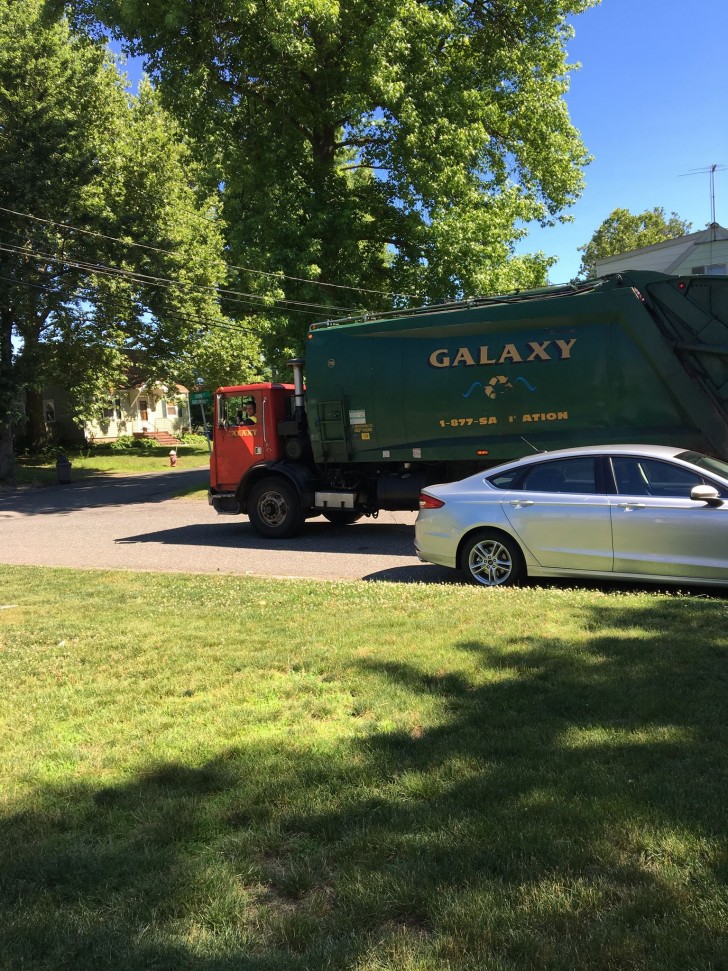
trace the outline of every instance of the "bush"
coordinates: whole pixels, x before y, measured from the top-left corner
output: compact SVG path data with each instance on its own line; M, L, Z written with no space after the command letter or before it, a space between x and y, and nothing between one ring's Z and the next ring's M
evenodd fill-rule
M182 444L198 448L208 448L208 440L206 436L202 434L190 433L186 433L178 437L180 437Z
M159 444L155 439L139 438L129 435L118 437L114 442L110 443L109 447L114 450L126 450L130 448L142 450L152 450L159 447Z

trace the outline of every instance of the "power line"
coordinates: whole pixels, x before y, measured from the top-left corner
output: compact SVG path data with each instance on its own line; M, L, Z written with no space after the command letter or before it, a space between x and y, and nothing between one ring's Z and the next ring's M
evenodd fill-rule
M211 318L193 314L184 314L168 310L159 316L163 319L167 318L182 321L191 321L206 324L211 327L234 330L242 333L257 334L256 330L232 322L215 320ZM47 286L26 281L21 281L6 277L0 275L0 280L12 284L59 294L72 298L78 299L78 294L61 288ZM108 307L125 309L124 305L118 301L107 302L109 298L105 298L104 305Z
M226 268L264 276L279 280L283 279L310 285L350 291L358 293L365 293L394 298L402 297L414 299L419 299L419 295L381 291L367 288L322 282L280 273L265 271L239 265L223 262ZM179 255L173 251L137 242L124 240L119 238L48 219L10 209L0 206L0 211L31 220L125 245L174 256ZM201 214L190 210L183 210L207 221L214 222ZM330 309L348 309L346 308L326 308Z
M265 271L229 264L225 264L232 268L242 270L246 272L265 275L323 287L351 290L360 293L365 293L397 298L402 297L410 299L421 299L420 295L386 291L322 282L279 273ZM215 225L216 221L198 212L180 207L183 211Z
M215 293L224 300L254 308L260 311L295 313L302 314L320 319L321 314L292 307L271 306L264 303L256 303L225 295L228 291L221 292L216 288L184 283L170 278L158 277L110 266L72 259L66 256L60 257L34 251L21 247L0 243L0 251L37 260L60 264L85 272L125 279L141 285L167 289L180 288L200 292L206 291ZM333 308L320 308L328 310ZM261 297L261 302L266 299Z
M178 281L172 281L171 278L155 277L130 270L126 271L111 266L108 270L114 270L120 273L134 274L141 278L165 280L176 285L199 291L208 291L230 302L245 302L234 298L239 297L246 297L264 302L268 300L281 304L293 304L297 306L310 307L318 311L327 312L333 309L346 313L355 312L350 308L332 307L328 305L320 305L308 302L291 300L284 298L274 298L263 295L246 293L226 288L208 286L203 284L185 283ZM36 254L22 247L17 247L18 253L29 253L37 258L53 260L53 256L46 254ZM21 239L25 238L19 233L8 233L3 229L2 232L8 235ZM69 258L65 258L61 261L71 266L74 262ZM104 264L95 264L88 262L87 267L100 267ZM295 313L294 308L287 307L285 309ZM321 316L317 314L312 314L312 316ZM264 303L264 306L272 306Z

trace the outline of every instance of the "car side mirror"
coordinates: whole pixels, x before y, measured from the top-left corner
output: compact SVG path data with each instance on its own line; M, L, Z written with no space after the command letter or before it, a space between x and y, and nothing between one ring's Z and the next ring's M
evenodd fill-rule
M715 487L709 485L701 484L692 488L690 495L691 500L705 502L712 506L719 506L723 504L723 500Z

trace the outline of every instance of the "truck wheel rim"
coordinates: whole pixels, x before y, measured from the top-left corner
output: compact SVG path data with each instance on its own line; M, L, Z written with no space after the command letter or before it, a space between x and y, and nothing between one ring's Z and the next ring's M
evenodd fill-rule
M279 492L268 492L258 501L258 510L261 520L267 525L271 527L276 527L283 524L288 514L288 507L285 499Z
M513 572L513 562L511 554L505 546L496 540L488 540L477 543L471 550L468 559L468 568L471 575L477 582L487 586L500 585L507 582Z

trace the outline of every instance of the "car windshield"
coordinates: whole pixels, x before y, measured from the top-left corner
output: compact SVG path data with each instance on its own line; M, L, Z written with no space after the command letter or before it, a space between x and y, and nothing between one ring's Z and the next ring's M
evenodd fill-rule
M690 451L680 453L675 458L687 462L707 471L712 472L728 479L728 462L723 460L696 452Z

